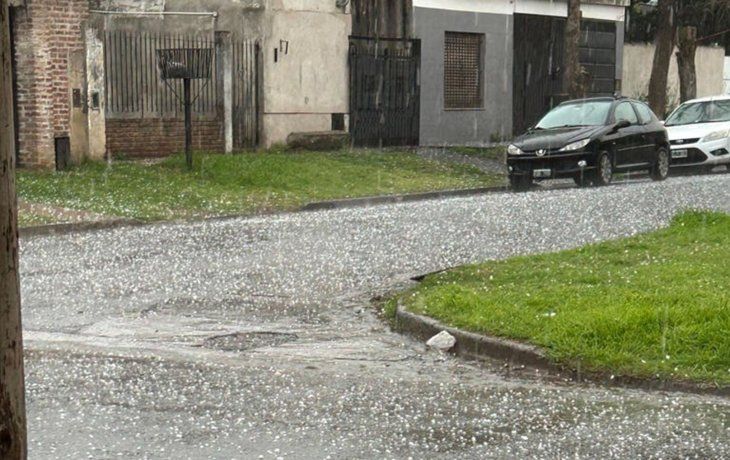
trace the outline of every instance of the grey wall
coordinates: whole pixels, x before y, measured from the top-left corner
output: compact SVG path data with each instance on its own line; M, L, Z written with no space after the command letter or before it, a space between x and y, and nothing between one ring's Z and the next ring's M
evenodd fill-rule
M513 18L509 15L489 14L421 8L414 8L414 36L422 40L420 140L421 145L485 145L497 137L510 138L512 130L512 100ZM444 110L444 39L446 31L477 33L485 33L484 60L484 108L475 110Z
M93 14L90 19L93 28L134 32L164 33L175 32L183 35L194 34L208 34L216 30L230 31L234 39L247 38L260 38L263 32L263 20L265 8L262 0L240 0L236 1L226 0L89 0L90 9L132 12L217 12L218 16L214 18L207 16L134 16Z

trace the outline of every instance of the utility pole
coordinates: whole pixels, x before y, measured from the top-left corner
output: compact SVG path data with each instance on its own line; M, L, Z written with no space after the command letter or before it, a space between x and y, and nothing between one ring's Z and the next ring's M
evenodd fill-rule
M20 293L18 273L17 205L15 187L15 153L12 93L12 81L8 0L0 0L0 179L0 460L24 460L27 456L27 434L26 427L20 303Z

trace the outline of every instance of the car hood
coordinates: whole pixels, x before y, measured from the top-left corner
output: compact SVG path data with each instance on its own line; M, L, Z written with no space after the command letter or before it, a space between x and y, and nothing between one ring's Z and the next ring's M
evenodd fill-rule
M516 138L512 143L522 150L528 152L540 149L552 150L561 148L570 143L594 136L604 128L603 126L589 126L585 127L555 128L552 129L538 130L530 131Z
M668 134L669 140L690 139L701 138L715 131L730 129L730 122L715 122L713 123L700 123L672 126L666 126Z

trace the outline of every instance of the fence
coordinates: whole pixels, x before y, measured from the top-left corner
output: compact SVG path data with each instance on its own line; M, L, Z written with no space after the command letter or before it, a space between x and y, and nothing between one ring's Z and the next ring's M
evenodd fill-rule
M377 40L366 37L350 37L349 65L350 69L350 131L354 144L360 146L381 146L418 145L419 130L420 85L418 79L420 64L420 40L385 39Z
M104 37L105 75L105 113L107 120L107 143L111 152L146 156L172 153L180 150L183 108L179 98L184 90L182 80L161 80L156 50L179 48L199 48L212 50L211 79L196 79L191 81L191 93L194 97L193 112L194 148L217 151L223 148L223 108L222 79L214 37L176 34L131 33L122 31L106 31ZM259 44L252 40L238 40L231 43L232 69L226 69L232 73L233 133L234 148L252 147L258 145L258 89L259 85L258 70Z

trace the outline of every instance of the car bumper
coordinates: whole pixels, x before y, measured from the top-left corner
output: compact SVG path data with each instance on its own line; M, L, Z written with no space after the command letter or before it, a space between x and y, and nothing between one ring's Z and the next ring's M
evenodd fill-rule
M691 144L671 145L672 156L671 167L677 167L704 166L710 166L726 164L730 164L730 140L726 139L719 139L719 140L707 142L699 142ZM677 157L678 151L686 151L686 157Z
M558 153L541 157L530 155L508 156L507 161L508 171L510 175L519 176L527 176L534 177L534 171L539 170L544 171L549 169L549 175L541 177L545 179L556 178L571 177L578 173L590 170L595 169L595 154L591 152L572 152L570 153Z

